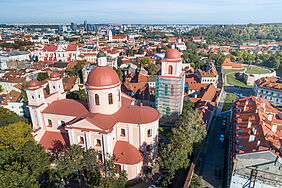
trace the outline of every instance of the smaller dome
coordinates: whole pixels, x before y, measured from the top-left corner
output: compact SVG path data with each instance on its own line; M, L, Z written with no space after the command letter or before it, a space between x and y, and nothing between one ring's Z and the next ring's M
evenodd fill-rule
M165 54L165 59L181 59L181 57L180 52L176 49L168 49L166 53Z
M106 57L106 54L102 51L101 51L97 54L97 58Z
M28 83L28 87L33 88L31 87L36 87L40 85L38 81L34 80L32 80Z
M98 87L111 86L120 83L120 80L115 70L112 68L108 66L99 66L97 67L96 67L89 73L88 78L86 84L88 86Z
M50 78L59 78L60 76L57 72L53 72L52 74L51 72Z

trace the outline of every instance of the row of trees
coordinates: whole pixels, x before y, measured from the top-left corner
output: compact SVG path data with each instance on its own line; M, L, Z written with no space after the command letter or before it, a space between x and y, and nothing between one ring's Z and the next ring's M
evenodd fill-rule
M164 177L162 184L163 186L167 186L171 184L176 174L180 169L184 169L188 168L193 154L197 153L204 143L205 138L207 133L206 130L206 126L202 119L200 114L198 110L194 108L194 104L187 100L184 104L183 113L176 122L170 133L168 133L167 137L169 141L169 144L161 144L159 152L160 157L159 164L160 168Z

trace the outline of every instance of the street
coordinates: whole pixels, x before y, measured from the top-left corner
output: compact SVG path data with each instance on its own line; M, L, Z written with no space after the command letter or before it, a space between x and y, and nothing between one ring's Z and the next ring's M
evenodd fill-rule
M224 134L224 130L221 129L221 121L216 120L216 118L214 118L208 138L208 144L202 153L200 157L200 174L198 175L202 176L203 180L203 187L220 187L221 185L221 179L217 179L214 177L215 171L216 168L220 168L222 173L223 168L224 158L224 149L220 147L220 143L219 139L221 134Z

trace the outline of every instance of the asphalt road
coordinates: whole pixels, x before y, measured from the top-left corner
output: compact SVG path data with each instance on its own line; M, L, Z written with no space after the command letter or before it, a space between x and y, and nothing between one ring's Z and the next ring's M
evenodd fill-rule
M200 174L198 175L202 176L203 180L203 187L221 187L221 179L216 179L214 176L215 170L216 168L220 168L222 172L223 168L224 158L224 149L220 147L219 142L219 138L221 134L224 134L224 130L221 129L221 122L217 120L215 118L212 123L211 129L208 138L208 144L204 151L201 153L200 158Z

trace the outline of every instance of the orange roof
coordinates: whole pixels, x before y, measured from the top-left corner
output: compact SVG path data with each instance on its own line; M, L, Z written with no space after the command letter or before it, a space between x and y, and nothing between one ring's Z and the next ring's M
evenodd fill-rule
M39 144L43 146L45 149L50 150L62 151L66 151L66 149L70 146L68 133L56 132L46 131L41 139L40 138Z
M144 159L142 153L136 148L128 142L124 141L117 141L114 148L113 153L116 157L117 159L117 163L124 164L126 164L131 165L140 163Z
M231 66L233 68L242 68L243 69L244 68L242 64L238 63L235 63L231 62L230 58L226 58L222 64L222 66L226 66L230 67Z
M258 97L251 96L240 99L234 101L233 109L234 113L234 132L236 139L235 149L237 153L247 153L261 151L269 150L274 151L274 153L278 152L281 147L282 127L281 111L280 111L273 107L270 103L263 99Z
M258 86L259 87L267 89L277 90L278 91L282 91L282 84L279 80L279 77L264 77L262 78L261 78L255 81L257 82L255 82Z

